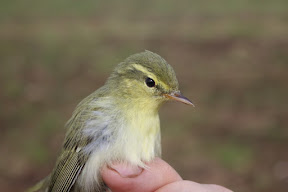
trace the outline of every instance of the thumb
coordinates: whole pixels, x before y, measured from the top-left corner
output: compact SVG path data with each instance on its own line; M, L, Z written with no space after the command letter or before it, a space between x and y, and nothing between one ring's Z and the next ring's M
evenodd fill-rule
M160 158L157 158L147 164L148 169L144 169L125 164L115 164L111 167L107 167L103 168L102 172L102 176L104 181L109 188L114 192L151 192L157 190L163 186L173 182L182 180L178 173L168 164Z

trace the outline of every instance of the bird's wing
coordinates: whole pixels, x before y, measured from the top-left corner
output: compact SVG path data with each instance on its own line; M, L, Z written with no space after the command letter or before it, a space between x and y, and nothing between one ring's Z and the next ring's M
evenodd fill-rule
M85 164L85 161L83 161L83 156L81 161L81 156L77 150L72 150L70 151L63 149L61 156L58 159L55 167L52 173L36 185L28 190L27 192L38 192L42 191L49 192L69 192L73 186L77 178Z
M48 186L48 191L55 192L69 192L74 185L79 175L83 169L91 153L95 150L99 149L99 146L101 146L109 144L113 130L107 130L106 128L109 121L107 118L99 117L102 113L94 111L93 117L88 113L84 110L80 110L81 112L73 114L73 116L66 125L68 128L68 130L63 147L62 152L58 159L55 167L51 175L50 180ZM85 124L85 129L82 128ZM88 121L86 117L88 117Z
M76 149L64 150L63 149L62 153L57 162L57 164L50 178L49 190L47 191L68 192L72 188L77 178L85 164L86 160L82 153Z
M63 147L61 154L58 158L55 168L51 174L48 186L48 191L55 192L69 192L73 186L78 177L86 162L89 157L89 153L84 153L82 149L89 143L89 139L81 134L81 124L78 117L82 115L79 113L73 116L67 124L68 130Z
M66 123L67 132L61 155L59 157L56 164L55 168L51 174L48 186L48 192L69 192L74 185L79 175L83 169L91 153L97 149L105 143L109 143L111 141L109 139L112 133L107 131L106 128L109 121L108 117L104 115L101 111L97 106L93 104L96 97L95 94L92 94L86 98L79 103L70 120Z

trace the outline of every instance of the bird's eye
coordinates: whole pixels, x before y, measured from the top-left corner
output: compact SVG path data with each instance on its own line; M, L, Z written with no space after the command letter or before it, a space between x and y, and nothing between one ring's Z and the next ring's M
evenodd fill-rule
M152 79L148 77L147 77L145 81L146 85L149 87L154 87L155 85L155 81Z

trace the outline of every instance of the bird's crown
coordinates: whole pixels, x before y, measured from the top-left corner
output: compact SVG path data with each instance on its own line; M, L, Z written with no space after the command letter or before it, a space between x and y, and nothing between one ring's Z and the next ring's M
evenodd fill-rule
M132 55L126 59L116 67L110 78L111 80L116 78L119 82L122 79L127 79L140 81L145 84L149 87L155 87L158 92L166 93L173 91L178 91L178 82L175 73L173 69L162 57L155 53L146 50L146 51Z

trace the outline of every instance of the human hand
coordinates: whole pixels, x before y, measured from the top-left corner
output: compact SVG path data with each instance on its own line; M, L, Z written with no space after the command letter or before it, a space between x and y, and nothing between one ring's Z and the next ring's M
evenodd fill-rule
M160 158L157 158L151 162L146 165L150 167L148 169L144 169L137 167L133 167L126 165L120 164L116 164L111 167L105 167L102 171L102 176L105 183L110 188L112 192L173 192L177 191L178 192L189 192L193 191L198 192L232 192L232 191L221 186L211 184L201 184L191 181L183 180L177 172L168 164Z

